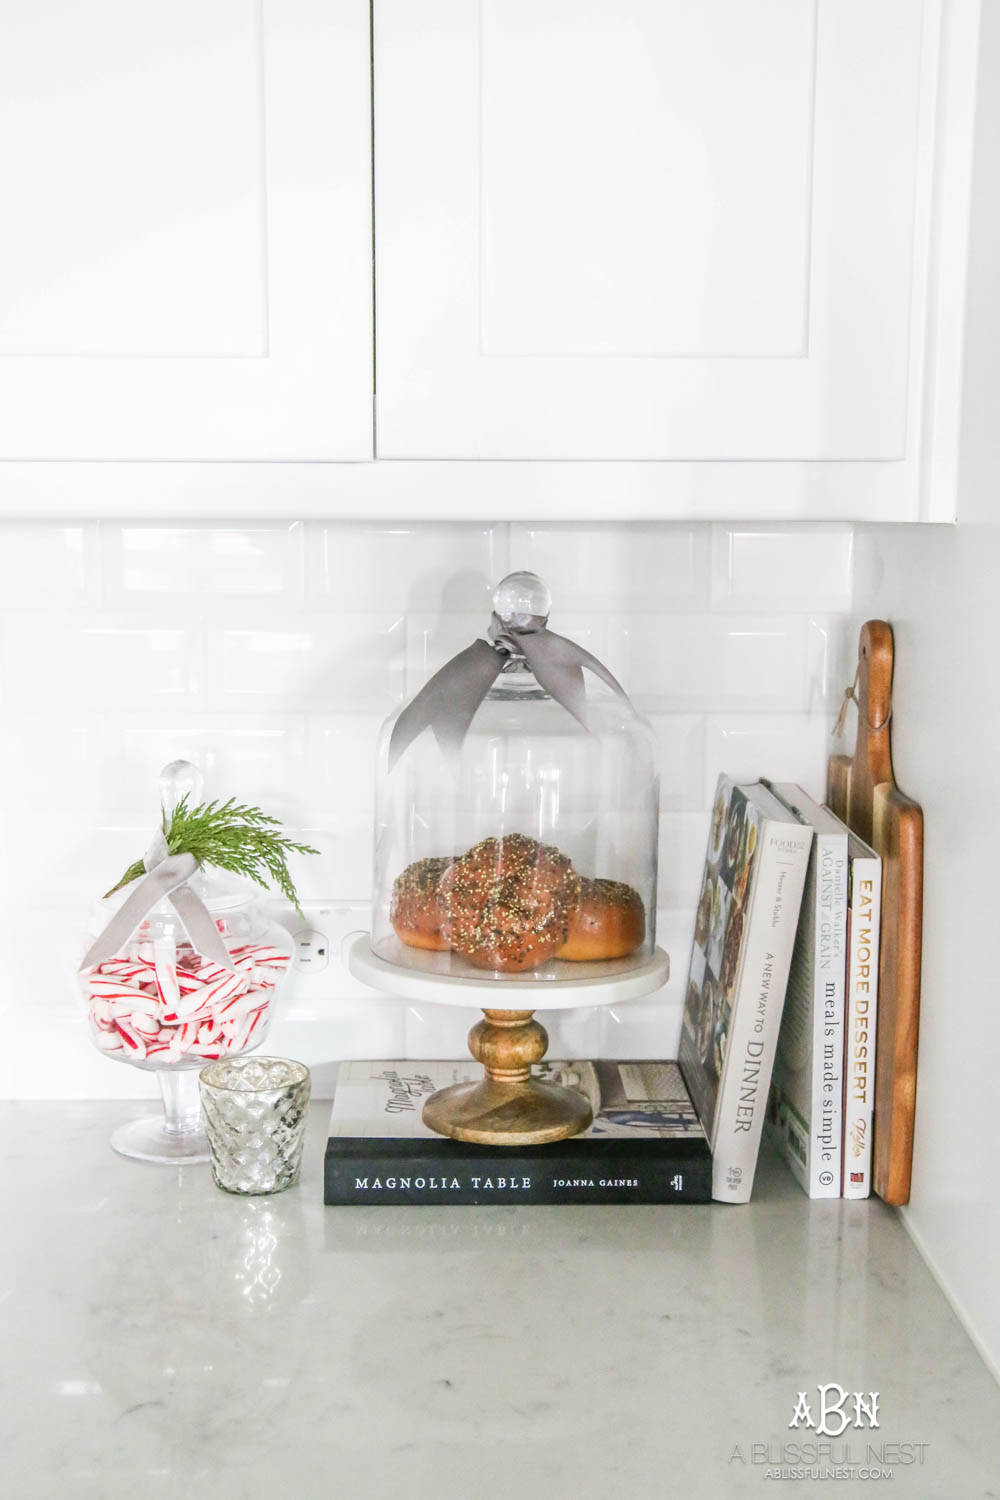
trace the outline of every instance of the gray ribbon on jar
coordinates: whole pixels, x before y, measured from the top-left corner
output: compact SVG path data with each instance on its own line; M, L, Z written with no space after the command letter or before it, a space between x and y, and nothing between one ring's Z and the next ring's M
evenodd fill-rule
M187 883L200 867L195 856L189 853L171 854L163 831L158 831L143 858L146 875L135 882L130 893L84 956L79 970L86 970L117 955L126 945L143 921L163 899L169 900L195 950L204 958L233 971L234 965L213 918L202 899Z
M589 729L583 667L589 669L612 689L632 713L636 712L623 687L601 661L574 641L548 630L545 615L520 616L516 625L493 613L487 639L478 639L446 663L401 711L391 733L388 758L390 772L419 733L431 726L442 752L454 754L460 751L473 718L493 684L512 658L523 658L541 687L585 728Z

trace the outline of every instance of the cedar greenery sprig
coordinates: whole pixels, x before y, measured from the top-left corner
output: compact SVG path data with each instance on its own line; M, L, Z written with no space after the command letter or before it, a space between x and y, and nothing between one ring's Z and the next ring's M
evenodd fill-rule
M288 853L319 854L316 848L295 842L277 831L280 822L256 807L238 804L233 797L220 805L217 800L190 808L186 796L176 806L168 823L164 812L163 830L170 854L191 853L202 866L208 864L252 880L266 889L271 880L302 916L302 912L287 864ZM145 873L144 863L140 860L131 864L116 885L108 892L109 896Z

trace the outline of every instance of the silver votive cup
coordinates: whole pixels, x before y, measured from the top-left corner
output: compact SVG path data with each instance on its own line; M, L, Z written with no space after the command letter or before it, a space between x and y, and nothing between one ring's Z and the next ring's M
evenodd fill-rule
M251 1055L211 1062L199 1075L199 1085L215 1183L230 1193L258 1195L280 1192L298 1182L311 1086L309 1070L299 1062L279 1058Z

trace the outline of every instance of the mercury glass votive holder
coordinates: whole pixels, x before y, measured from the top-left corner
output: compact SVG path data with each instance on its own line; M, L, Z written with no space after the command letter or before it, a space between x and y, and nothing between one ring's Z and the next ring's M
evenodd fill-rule
M298 1182L311 1086L310 1072L302 1063L280 1058L252 1055L217 1060L203 1069L198 1079L215 1183L230 1193L256 1195L280 1192Z

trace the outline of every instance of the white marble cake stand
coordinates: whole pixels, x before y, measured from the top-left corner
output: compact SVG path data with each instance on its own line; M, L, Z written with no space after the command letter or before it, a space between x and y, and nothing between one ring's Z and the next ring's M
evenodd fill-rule
M590 1105L575 1090L534 1079L530 1069L545 1056L548 1034L533 1017L535 1008L558 1009L609 1005L637 999L659 988L669 976L669 957L661 948L639 964L603 964L601 974L580 976L580 964L566 964L567 977L547 980L477 978L434 971L440 955L425 955L426 967L415 968L389 962L373 953L368 933L358 932L346 940L349 971L362 982L402 999L483 1009L484 1017L469 1032L469 1047L473 1057L484 1065L484 1079L441 1089L427 1100L422 1111L425 1123L439 1133L463 1140L496 1145L533 1145L567 1138L588 1127L592 1120ZM406 950L408 961L421 950Z

